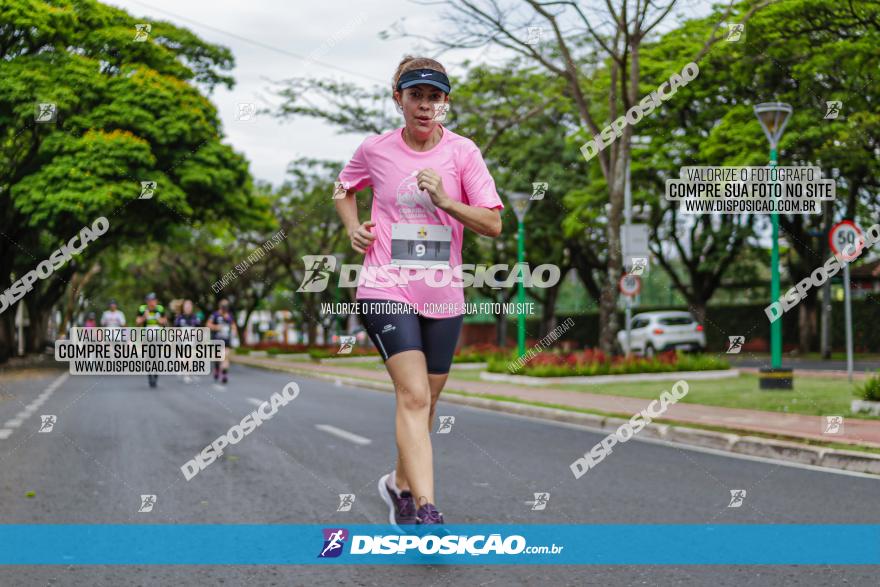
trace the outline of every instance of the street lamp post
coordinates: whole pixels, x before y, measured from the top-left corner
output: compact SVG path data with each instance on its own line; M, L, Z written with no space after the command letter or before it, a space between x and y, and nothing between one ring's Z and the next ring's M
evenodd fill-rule
M770 158L769 165L772 169L778 165L778 156L777 147L793 109L789 104L777 102L760 103L753 108L770 145ZM771 217L772 230L771 269L771 302L778 300L780 295L779 246L778 242L779 234L779 220L777 212L772 212ZM782 370L782 325L781 317L771 324L771 370ZM783 388L790 388L790 378L789 385Z
M523 270L523 264L525 260L524 237L524 218L530 203L530 195L522 192L509 192L508 197L518 221L517 244L518 255L517 260L521 275ZM518 353L520 357L524 356L526 351L525 346L525 315L521 310L518 314ZM518 300L521 308L525 308L525 292L522 278L520 278L518 285Z

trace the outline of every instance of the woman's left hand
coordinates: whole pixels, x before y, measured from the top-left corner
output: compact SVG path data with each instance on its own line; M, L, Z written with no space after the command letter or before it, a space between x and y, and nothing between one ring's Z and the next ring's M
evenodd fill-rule
M434 205L441 209L445 209L452 200L444 190L441 177L437 172L430 168L420 170L416 176L418 188L428 192Z

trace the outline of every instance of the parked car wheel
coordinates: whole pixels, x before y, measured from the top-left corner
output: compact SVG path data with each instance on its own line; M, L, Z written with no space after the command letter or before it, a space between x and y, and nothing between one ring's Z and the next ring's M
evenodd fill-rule
M650 343L645 346L644 353L644 357L649 359L653 359L656 355L656 352L653 346Z

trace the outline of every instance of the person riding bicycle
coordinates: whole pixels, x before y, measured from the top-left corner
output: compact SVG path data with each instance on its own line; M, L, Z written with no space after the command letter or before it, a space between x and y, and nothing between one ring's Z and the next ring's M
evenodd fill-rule
M164 306L158 303L157 297L155 293L151 292L145 297L145 304L139 306L136 324L147 328L158 328L167 325L166 312ZM148 382L151 388L157 385L158 374L148 374Z

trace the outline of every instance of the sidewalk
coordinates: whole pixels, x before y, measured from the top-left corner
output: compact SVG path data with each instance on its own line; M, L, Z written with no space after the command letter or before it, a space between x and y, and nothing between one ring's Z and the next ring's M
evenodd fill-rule
M880 421L845 418L843 434L823 434L825 417L692 404L678 403L669 407L663 418L686 423L819 441L861 445L880 448ZM524 386L509 383L450 380L446 388L473 394L505 396L520 400L627 415L636 414L651 402L644 399ZM391 385L390 377L378 361L375 368L329 365L325 362L318 365L310 362L270 359L233 355L235 362L257 366L276 367L284 366L299 371L348 377ZM658 392L670 388L671 382L658 383Z

